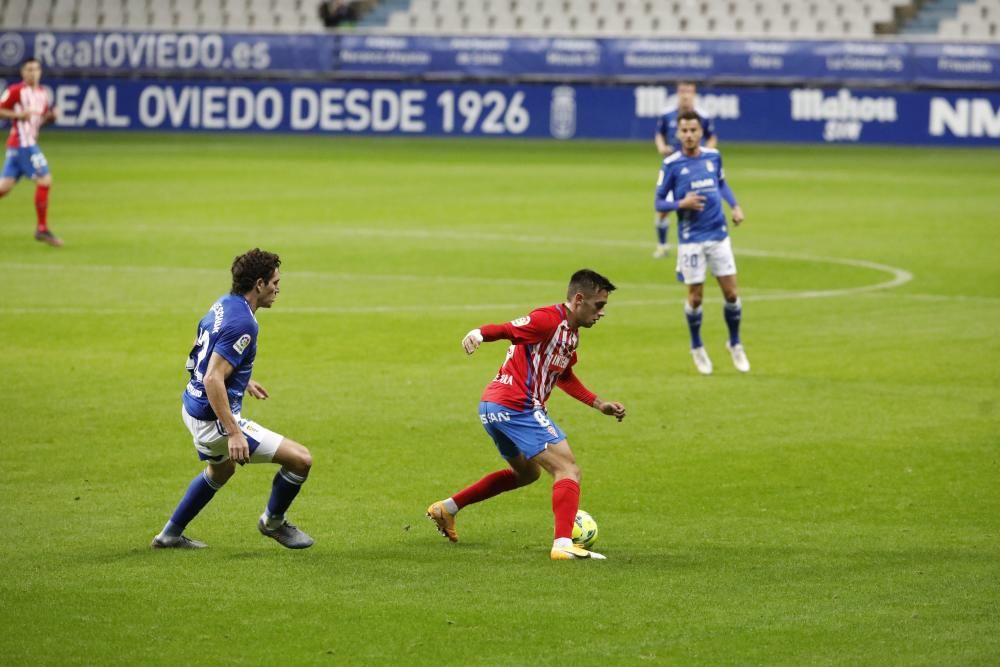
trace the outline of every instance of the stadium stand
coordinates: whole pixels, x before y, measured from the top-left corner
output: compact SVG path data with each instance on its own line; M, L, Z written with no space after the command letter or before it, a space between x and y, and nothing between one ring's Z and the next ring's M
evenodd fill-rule
M5 28L63 30L166 30L302 32L323 30L318 10L319 0L0 0L0 26Z
M391 32L442 33L569 35L593 36L610 35L646 37L660 36L824 38L855 38L895 32L901 18L916 13L920 0L562 0L412 0L408 3L390 0L395 11L377 11L359 24L365 28L382 28ZM1000 0L978 0L992 3Z
M946 39L1000 40L1000 0L380 0L357 0L360 28L397 33L439 34L627 36L644 37L662 36L850 39L897 33L934 36ZM323 30L318 0L0 0L0 26L7 28L63 30L168 30L303 32Z
M977 0L973 2L962 3L958 6L956 16L942 19L939 23L936 32L937 36L947 39L1000 40L1000 0Z

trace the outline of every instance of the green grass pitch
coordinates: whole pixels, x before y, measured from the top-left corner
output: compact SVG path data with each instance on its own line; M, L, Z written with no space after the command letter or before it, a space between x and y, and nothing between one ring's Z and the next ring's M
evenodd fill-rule
M652 194L658 159L646 144L49 133L42 142L55 176L49 220L68 245L56 250L33 241L32 185L23 183L0 203L0 329L3 409L0 533L0 653L5 664L539 664L996 664L1000 658L1000 251L1000 151L723 145L728 177L748 216L733 236L745 305L743 334L754 371L743 377L728 362L718 288L708 284L704 336L718 371L710 378L696 375L671 260L653 261ZM630 415L621 425L557 392L549 404L584 469L582 506L596 517L607 562L552 563L549 481L468 508L459 516L460 544L446 543L423 517L425 507L502 465L475 414L479 394L503 359L505 344L491 344L467 359L458 344L468 329L560 300L568 274L584 265L604 272L618 284L602 323L582 335L578 375L600 396L625 403ZM198 319L227 287L231 258L255 245L283 256L282 292L274 309L263 312L255 376L272 394L266 403L249 402L246 415L311 447L316 465L290 516L318 541L305 552L285 551L254 529L275 468L243 468L187 530L211 546L203 552L152 552L148 545L199 468L178 412L185 360Z

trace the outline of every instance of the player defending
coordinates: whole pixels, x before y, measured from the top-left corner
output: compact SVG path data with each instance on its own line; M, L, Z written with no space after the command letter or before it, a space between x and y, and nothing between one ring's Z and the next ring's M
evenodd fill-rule
M290 549L307 548L315 542L312 538L285 520L285 514L309 474L312 463L311 455L304 446L243 418L241 412L244 392L260 400L268 398L267 390L250 378L257 347L258 324L254 313L260 308L271 308L279 292L280 258L276 255L256 248L236 258L232 266L232 292L219 299L199 322L196 340L186 365L191 377L182 396L182 419L191 433L199 459L207 462L207 468L195 478L164 528L152 541L152 548L205 548L205 544L182 535L185 528L234 474L235 464L275 462L281 466L273 480L270 498L258 524L259 531Z
M554 542L550 554L552 560L601 559L606 557L573 544L571 537L580 497L580 470L563 432L548 416L545 405L555 385L572 397L620 421L626 416L622 403L603 401L585 387L573 372L580 327L590 328L603 316L610 292L616 288L608 279L593 271L584 269L576 272L569 282L566 303L536 309L526 316L502 325L488 324L469 332L461 342L466 353L471 355L481 343L505 339L511 341L505 361L482 395L479 410L481 422L510 468L495 472L448 498L432 504L426 514L435 522L439 532L453 542L458 541L454 517L462 507L535 482L544 468L553 478L552 505L555 520Z
M697 114L703 131L703 140L708 148L717 148L717 140L712 119L695 106L697 92L696 84L692 82L682 81L677 84L675 101L668 106L658 120L654 139L657 150L664 158L681 149L677 136L678 116L682 113L692 111ZM658 244L652 256L658 260L669 255L669 214L657 211L654 220Z
M677 277L689 286L685 310L691 337L692 356L699 373L712 374L713 366L701 339L703 287L707 267L711 269L721 288L725 300L724 315L729 332L727 347L737 370L746 373L751 368L740 340L739 330L742 312L736 284L736 268L722 203L723 198L730 207L733 223L738 226L744 219L744 215L724 177L721 155L718 150L701 146L702 126L700 116L692 110L679 114L677 135L682 147L663 161L656 188L655 209L662 212L678 211L679 244L677 262Z
M37 221L35 239L56 247L62 246L63 242L50 231L47 225L48 200L52 179L46 159L36 143L41 126L56 120L57 108L49 106L47 92L40 84L42 70L40 61L29 57L21 66L22 81L8 87L0 97L0 118L11 120L11 130L7 144L6 157L0 179L0 198L6 195L23 175L36 181L35 202Z

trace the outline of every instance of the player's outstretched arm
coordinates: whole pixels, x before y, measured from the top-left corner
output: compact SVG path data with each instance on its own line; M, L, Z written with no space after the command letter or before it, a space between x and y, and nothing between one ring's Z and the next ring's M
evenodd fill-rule
M480 327L472 330L463 338L462 345L466 353L471 355L483 342L490 342L503 339L518 344L539 342L551 334L559 324L560 318L554 314L543 309L537 309L528 315L503 324L484 324Z
M481 345L484 339L480 329L476 328L467 333L462 342L463 350L469 355L473 354L477 348Z

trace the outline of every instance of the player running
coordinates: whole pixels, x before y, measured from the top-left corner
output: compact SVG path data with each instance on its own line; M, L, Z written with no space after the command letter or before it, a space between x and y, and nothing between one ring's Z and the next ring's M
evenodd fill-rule
M268 399L268 392L251 378L257 347L258 324L255 315L258 308L271 308L279 292L280 260L277 255L256 248L236 258L232 266L232 292L219 299L199 322L196 339L187 363L190 379L182 396L182 419L190 432L200 460L207 462L207 468L195 478L164 528L152 541L152 548L204 548L207 544L186 537L182 532L235 472L235 464L274 462L282 466L273 479L270 498L258 523L258 531L290 549L308 548L315 542L312 538L285 520L285 514L309 474L313 458L304 446L241 417L244 392L260 400Z
M707 268L711 269L721 288L725 300L724 315L729 334L726 346L738 371L749 372L750 365L740 340L741 302L737 291L735 262L721 200L730 206L733 224L738 225L744 220L744 215L724 177L721 155L718 150L701 146L702 128L700 118L695 111L687 111L679 115L677 136L683 147L663 161L656 188L655 209L666 213L677 209L679 242L677 262L677 278L689 286L685 308L691 339L691 352L697 370L706 375L712 374L713 366L701 339L703 288Z
M454 517L462 507L535 482L544 468L553 478L552 505L555 521L554 541L550 554L552 560L606 559L601 555L573 544L571 537L580 497L580 470L563 432L548 415L545 405L555 385L581 402L621 421L626 415L622 403L603 401L585 387L573 372L580 328L590 328L603 316L610 292L616 288L607 278L593 271L584 269L576 272L569 282L566 303L536 309L526 316L502 325L488 324L469 332L461 342L466 353L471 355L481 343L503 339L511 341L505 361L482 395L479 410L480 421L511 468L495 472L448 498L432 504L427 510L427 516L434 521L439 532L453 542L458 541Z
M21 66L22 81L8 87L0 96L0 118L11 120L11 130L7 144L6 157L0 179L0 198L7 194L22 176L27 176L36 182L35 201L37 220L35 239L55 247L63 246L63 242L50 231L47 225L48 201L52 178L46 159L37 144L38 135L42 126L57 119L57 108L49 106L47 91L40 85L42 70L40 62L34 58L28 58Z
M695 105L697 91L695 82L681 81L676 86L676 100L668 106L658 120L654 141L658 152L664 158L681 149L681 145L677 139L677 130L678 116L682 113L690 111L697 113L703 132L703 140L708 148L717 148L717 138L712 119ZM669 255L669 213L657 212L654 218L658 243L652 257L659 260Z

